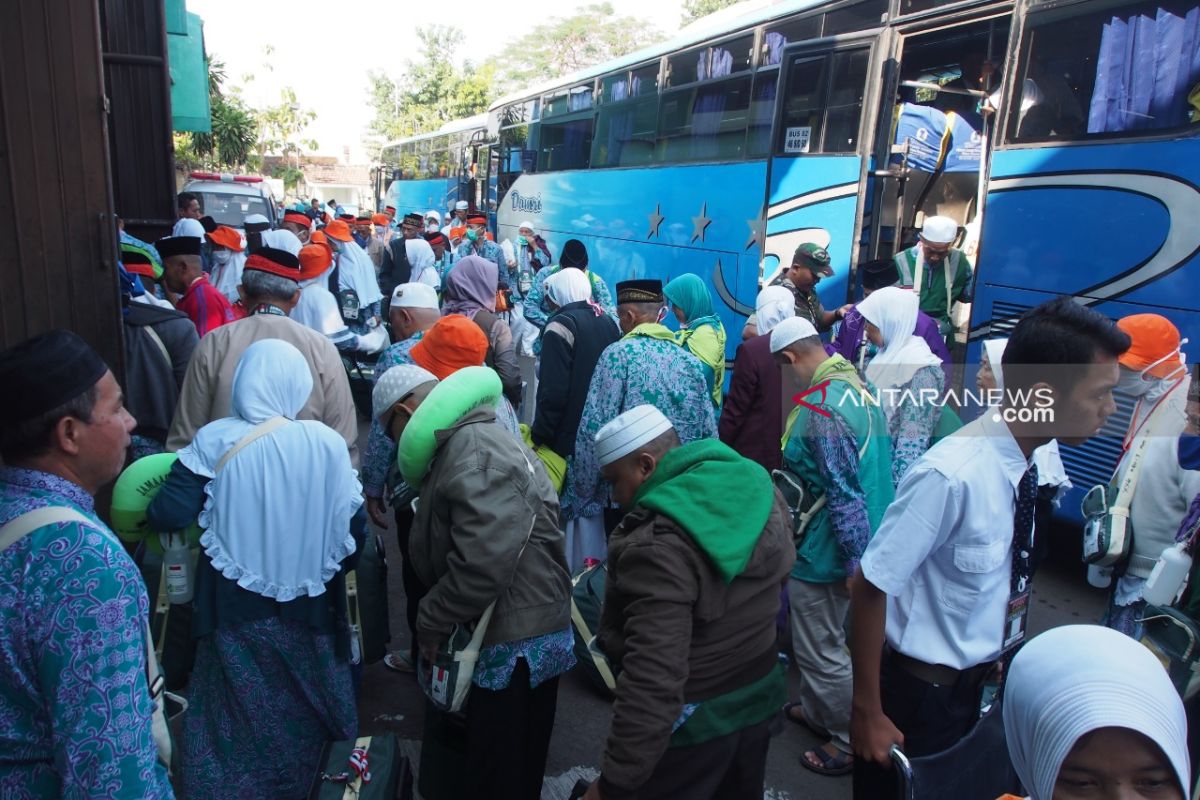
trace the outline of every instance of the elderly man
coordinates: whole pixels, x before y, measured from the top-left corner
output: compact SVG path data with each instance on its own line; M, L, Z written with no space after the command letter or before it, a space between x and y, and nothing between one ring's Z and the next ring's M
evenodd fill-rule
M570 617L570 585L559 527L557 497L540 461L498 424L493 406L485 404L474 407L436 434L413 525L410 551L415 571L428 590L418 606L417 633L421 655L429 663L456 627L475 623L494 602L494 611L483 642L466 711L467 741L464 797L539 798L557 702L558 677L575 665ZM408 365L393 368L381 378L380 389L391 387L395 400L375 414L387 420L393 440L400 441L407 425L437 385L431 373ZM389 374L401 369L404 385L394 386Z
M942 336L952 345L954 335L951 314L954 301L969 302L972 279L972 267L966 255L952 245L958 236L958 224L952 219L941 215L926 218L917 244L895 255L895 262L900 274L900 285L917 293L920 299L920 310L937 321Z
M809 321L820 333L829 330L852 307L848 304L832 311L825 310L817 293L816 286L822 278L832 276L831 258L827 250L813 243L804 243L796 248L791 265L770 284L788 288L795 296L795 316ZM742 335L744 340L759 335L756 316L752 314L743 329Z
M308 243L312 232L312 221L307 214L297 210L286 211L280 224L280 229L288 231L296 236L301 245Z
M101 358L74 333L52 330L0 354L0 459L0 609L0 794L6 797L171 798L173 793L152 732L152 714L157 698L148 682L148 598L138 569L96 513L92 496L117 477L123 467L135 421L124 408L121 388Z
M656 407L640 404L603 427L595 440L600 464L613 487L613 498L628 513L612 535L603 613L596 641L619 667L610 732L597 781L585 799L686 798L690 800L748 800L762 798L770 727L786 691L786 673L777 659L775 621L780 605L779 586L791 566L793 549L788 511L766 471L716 440L704 439L683 446L667 418ZM737 502L729 502L730 487L736 487Z
M452 248L457 249L465 237L467 225L466 221L470 205L464 200L455 201L452 214L448 215L444 227L440 230L449 238Z
M300 263L297 257L286 251L264 246L247 260L241 290L243 303L249 313L248 317L218 329L202 339L189 366L167 443L168 451L176 451L190 443L198 429L209 422L231 415L231 391L238 360L249 345L258 340L270 338L282 339L296 346L304 356L313 374L313 390L297 418L319 420L341 434L346 441L353 461L357 467L357 418L345 369L334 345L327 337L290 319L288 314L300 300Z
M853 770L854 759L849 737L852 689L852 665L845 644L845 623L849 605L848 578L854 575L865 548L893 497L892 454L886 418L851 363L839 355L828 355L810 321L794 317L778 324L769 335L771 353L780 367L792 373L802 389L825 386L792 412L784 432L783 465L816 497L825 498L824 506L814 513L796 549L788 586L793 652L801 677L799 698L787 708L791 719L828 736L828 742L802 754L801 765L821 775L843 775Z
M420 214L406 214L401 223L401 237L393 237L384 251L378 277L379 287L385 298L389 298L397 285L410 282L425 282L437 289L441 284L435 267L433 250L422 236L423 222Z
M234 320L234 314L229 300L209 282L208 275L203 272L200 253L202 242L201 238L189 236L166 237L157 241L155 246L163 262L163 281L169 290L179 296L175 306L190 318L200 337L217 328Z
M652 404L666 415L683 443L716 435L716 424L701 362L677 344L673 332L661 324L666 312L661 280L634 280L617 284L617 313L623 338L603 350L593 374L576 439L571 486L563 489L568 494L571 515L578 519L598 519L608 504L608 485L603 481L596 453L595 436L603 426L636 405ZM603 533L601 529L591 533L599 555L603 555Z

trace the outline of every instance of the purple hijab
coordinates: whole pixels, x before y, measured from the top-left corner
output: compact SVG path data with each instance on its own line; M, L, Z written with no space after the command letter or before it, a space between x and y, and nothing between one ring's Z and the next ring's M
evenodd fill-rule
M472 319L481 309L494 313L498 280L498 267L494 261L474 255L468 255L457 260L447 275L443 289L443 315L460 314Z

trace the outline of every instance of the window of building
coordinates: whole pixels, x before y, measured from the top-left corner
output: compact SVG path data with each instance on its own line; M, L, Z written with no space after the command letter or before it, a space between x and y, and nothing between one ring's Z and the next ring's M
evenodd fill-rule
M1019 142L1155 134L1184 127L1200 132L1200 110L1190 98L1200 84L1200 1L1196 0L1166 0L1148 3L1087 2L1029 15L1009 121L1008 137Z

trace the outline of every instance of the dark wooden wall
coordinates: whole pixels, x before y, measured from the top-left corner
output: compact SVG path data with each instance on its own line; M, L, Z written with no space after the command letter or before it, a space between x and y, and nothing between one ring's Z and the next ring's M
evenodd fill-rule
M73 329L98 350L119 376L123 374L119 290L116 272L116 242L106 126L99 11L96 3L83 0L5 0L0 35L0 348L53 328Z
M163 0L100 0L102 59L109 103L108 128L112 170L115 211L122 218L129 233L150 242L168 234L175 221L175 187L169 76L167 65L167 36Z

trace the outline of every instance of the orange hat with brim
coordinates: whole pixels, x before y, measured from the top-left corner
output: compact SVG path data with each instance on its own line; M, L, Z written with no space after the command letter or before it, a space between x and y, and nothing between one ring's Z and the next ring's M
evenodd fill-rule
M371 221L378 226L389 226L391 221L389 217L384 214L377 213L371 216Z
M299 254L300 270L299 280L304 281L318 277L332 266L332 254L327 243L311 243L302 247Z
M442 318L429 329L409 353L413 362L432 373L441 380L465 367L483 365L488 347L488 339L479 326L464 315L454 314Z
M243 247L240 234L233 228L226 226L218 226L213 232L206 233L206 237L213 243L219 246L238 252L242 251Z
M327 236L343 242L348 242L352 241L352 236L348 225L346 221L339 219L335 219L325 226L324 231Z
M1166 318L1156 314L1138 314L1125 317L1117 321L1117 327L1131 337L1131 347L1117 359L1126 368L1140 372L1144 370L1150 375L1159 378L1164 378L1179 370L1182 365L1179 351L1181 347L1181 336L1179 330Z

